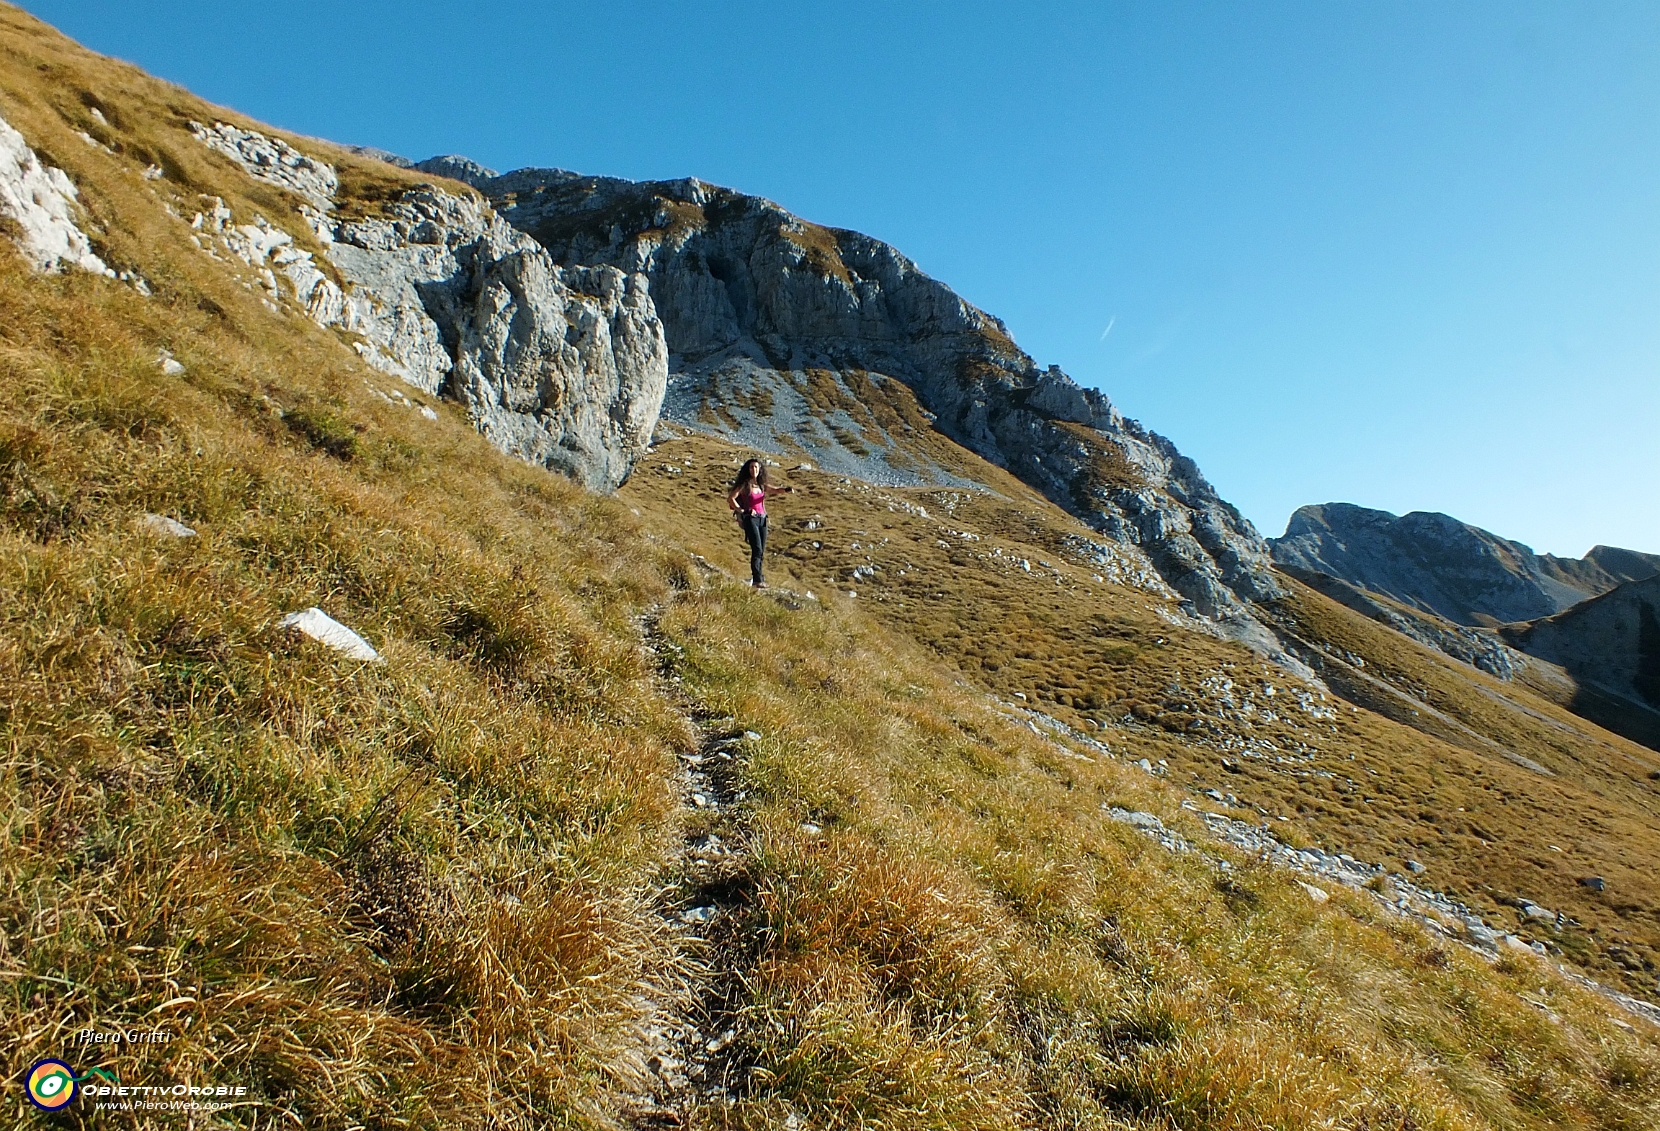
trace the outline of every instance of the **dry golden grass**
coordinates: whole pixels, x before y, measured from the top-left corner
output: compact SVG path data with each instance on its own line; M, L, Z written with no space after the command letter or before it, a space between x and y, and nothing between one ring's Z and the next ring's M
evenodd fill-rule
M620 542L618 509L488 452L460 420L434 425L349 394L365 379L339 347L305 349L275 317L231 327L142 299L103 279L29 277L14 260L0 268L4 534L0 534L0 702L4 702L3 1027L8 1072L65 1047L78 1027L160 1026L180 1035L168 1046L124 1047L106 1064L128 1079L214 1069L256 1082L267 1103L316 1125L506 1123L574 1118L600 1101L647 984L671 976L675 958L647 904L671 800L662 780L685 724L654 696L630 616L666 590L660 557L633 538ZM346 662L275 629L280 614L315 603L372 638L388 659L384 668ZM347 462L287 428L254 399L324 401L331 383L356 446ZM144 512L166 513L197 528L198 539L157 540L134 526ZM187 361L187 378L161 378L153 357L165 341ZM295 368L246 372L261 352Z
M1524 955L1492 965L1381 915L1369 895L1340 893L1320 909L1286 879L1235 856L1226 876L1205 856L1176 857L1102 815L1103 804L1152 809L1200 843L1167 787L1124 765L1060 747L1003 715L982 691L1016 670L1043 707L1083 724L1091 666L1110 670L1118 701L1144 703L1151 724L1108 733L1115 747L1199 761L1151 694L1186 664L1251 663L1208 638L1182 636L1116 589L1091 662L1056 647L1052 670L982 662L1057 644L1066 606L1039 603L1025 576L983 582L965 557L948 618L924 591L790 607L693 568L691 551L736 566L732 533L704 491L731 471L713 446L678 490L644 472L621 500L600 499L492 451L451 408L435 424L370 393L386 384L331 335L265 308L229 267L204 257L160 205L187 188L292 220L291 203L190 144L180 122L217 113L182 92L79 50L11 9L0 11L0 110L78 180L110 261L145 273L153 299L104 278L32 275L0 244L0 1054L10 1079L45 1054L108 1067L129 1081L207 1078L247 1084L256 1103L216 1114L212 1126L609 1128L623 1122L640 1017L680 992L688 960L653 905L682 822L667 782L690 729L655 681L637 623L654 606L678 654L684 695L761 736L744 744L749 906L730 965L742 975L737 1106L694 1113L698 1126L847 1128L1650 1127L1660 1120L1660 1046L1652 1029L1616 1026L1608 1006ZM779 548L790 551L789 507L816 507L837 524L835 559L789 558L802 587L865 559L850 542L909 536L853 485L803 478L809 492L780 502ZM986 472L1006 497L929 502L1031 554L1060 529L1017 483ZM276 628L281 614L313 604L362 632L387 662L359 665ZM49 1121L11 1090L4 1113L16 1125L155 1126L148 1116L76 1109ZM82 1026L162 1028L176 1040L74 1055L70 1035ZM104 108L113 156L75 140L89 96ZM190 523L199 538L158 539L134 525L148 511ZM1362 735L1417 734L1368 716ZM137 169L163 156L166 181L142 182ZM162 347L187 366L179 377L159 373Z
M129 1081L207 1072L252 1084L263 1105L246 1117L328 1126L589 1124L613 1104L618 1064L650 986L674 983L678 958L650 904L673 800L663 781L686 724L652 693L632 616L667 591L662 555L630 532L621 509L490 451L454 412L434 424L370 394L384 383L329 334L266 309L161 206L199 192L224 197L243 220L258 210L300 233L291 202L217 159L183 133L187 118L230 117L129 68L79 52L7 9L0 100L7 118L75 177L106 258L143 271L156 297L90 276L35 277L7 250L0 265L0 606L0 731L4 736L5 839L0 844L0 1043L8 1075L43 1055L63 1055L76 1028L161 1027L179 1038L167 1045L121 1046L101 1061ZM375 641L386 666L350 664L275 628L280 614L317 603ZM197 539L155 539L134 525L148 511L195 526ZM155 359L166 347L188 367L183 377L163 377ZM73 139L72 128L97 128L113 156ZM136 176L152 160L169 170L165 182ZM26 1101L12 1093L7 1114L21 1121Z
M1198 840L1166 789L1123 763L1081 760L994 710L975 689L940 676L925 653L895 640L848 606L795 611L732 584L714 584L679 601L662 626L684 650L679 671L693 693L758 730L748 758L755 899L742 1055L754 1082L728 1120L734 1126L875 1127L1319 1127L1641 1126L1657 1117L1655 1036L1611 1026L1607 1004L1566 984L1529 956L1489 965L1379 912L1366 896L1339 894L1321 910L1283 875L1238 858L1225 876L1203 857L1175 857L1100 813L1106 803L1154 809Z
M1345 852L1401 870L1409 859L1429 865L1426 882L1481 909L1492 921L1548 944L1612 984L1653 999L1660 970L1660 891L1646 863L1660 853L1660 790L1649 776L1660 759L1530 692L1433 653L1298 585L1277 615L1311 640L1364 659L1363 670L1328 658L1327 679L1366 708L1330 698L1314 716L1294 702L1295 681L1240 648L1172 625L1154 607L1175 607L1150 593L1094 581L1096 567L1069 549L1067 538L1090 533L1023 485L960 451L952 469L992 486L999 494L931 489L879 489L808 471L787 476L798 492L776 500L770 543L777 580L834 600L853 590L886 623L926 645L978 686L1029 704L1099 737L1130 758L1165 759L1172 783L1234 793L1247 819L1269 818L1284 841ZM717 491L743 453L711 438L690 435L665 442L622 493L646 515L676 523L703 553L740 575L742 543L723 514ZM1523 897L1563 911L1578 922L1559 932L1523 920L1516 905ZM1608 879L1608 891L1596 894L1577 882L1592 873ZM1544 774L1512 760L1507 752L1544 766ZM658 460L683 469L671 477Z

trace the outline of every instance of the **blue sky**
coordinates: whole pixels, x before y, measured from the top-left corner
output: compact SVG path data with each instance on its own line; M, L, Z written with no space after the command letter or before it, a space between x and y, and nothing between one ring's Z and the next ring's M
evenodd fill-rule
M210 99L290 130L422 156L459 151L502 170L534 163L644 179L692 175L770 197L812 220L878 235L1007 323L1037 361L1062 367L1180 445L1265 534L1278 534L1298 504L1342 500L1396 511L1441 510L1552 553L1579 555L1597 541L1660 553L1660 3L1632 3L972 3L448 3L420 0L244 5L192 0L29 0L24 6L92 48L133 61Z

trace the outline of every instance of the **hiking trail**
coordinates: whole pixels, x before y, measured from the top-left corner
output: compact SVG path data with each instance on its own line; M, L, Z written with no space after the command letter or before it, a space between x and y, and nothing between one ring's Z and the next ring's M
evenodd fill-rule
M696 730L695 747L678 753L673 785L678 798L678 834L663 864L667 882L657 895L657 912L676 941L686 978L683 989L655 1001L640 1029L642 1040L638 1066L645 1091L631 1098L623 1113L627 1125L639 1129L696 1127L698 1110L728 1108L739 1095L746 1074L740 1013L745 994L745 973L753 963L744 928L754 904L741 767L749 744L761 736L738 726L735 718L708 713L684 688L678 668L683 651L661 631L662 605L650 607L639 619L642 642L653 658L658 688Z

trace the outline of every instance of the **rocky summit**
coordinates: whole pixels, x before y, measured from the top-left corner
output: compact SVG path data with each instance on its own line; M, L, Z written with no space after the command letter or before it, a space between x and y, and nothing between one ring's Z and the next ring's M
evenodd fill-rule
M1271 540L1274 563L1295 574L1324 574L1462 625L1495 625L1549 616L1625 582L1660 574L1660 556L1598 546L1582 560L1535 554L1530 548L1441 513L1415 512L1402 516L1345 503L1304 506L1292 515L1284 536Z

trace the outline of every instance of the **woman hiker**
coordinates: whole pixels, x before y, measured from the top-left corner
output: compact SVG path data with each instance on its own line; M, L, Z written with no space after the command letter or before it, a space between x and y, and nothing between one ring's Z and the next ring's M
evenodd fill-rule
M765 587L763 567L767 530L765 499L769 489L769 481L766 466L762 460L751 458L743 464L731 486L728 497L728 503L744 533L749 546L753 588ZM794 492L792 487L777 488L777 492Z

